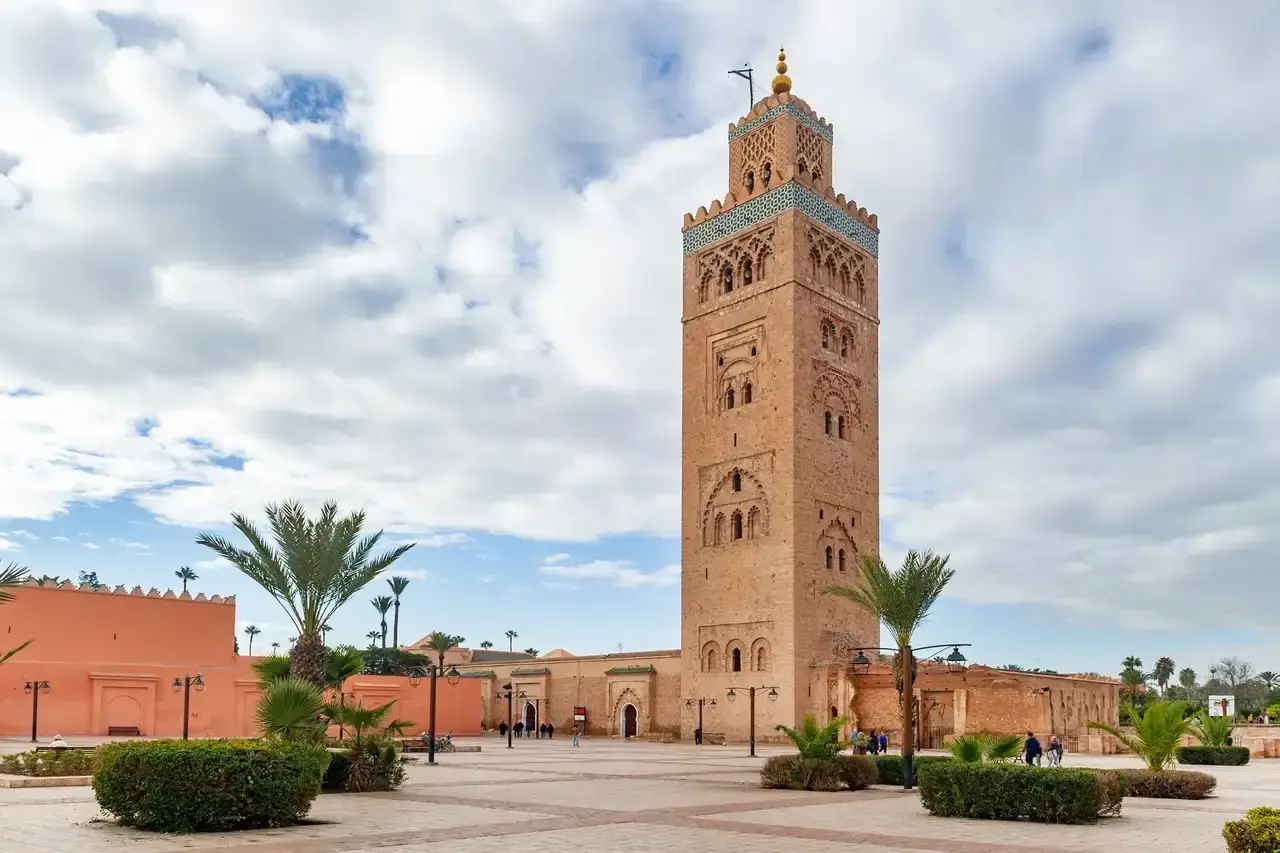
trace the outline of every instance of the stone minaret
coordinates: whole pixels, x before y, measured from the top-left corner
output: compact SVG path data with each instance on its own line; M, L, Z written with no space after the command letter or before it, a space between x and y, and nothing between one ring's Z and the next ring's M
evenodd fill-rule
M858 556L878 551L878 229L876 217L832 191L834 128L792 93L783 53L771 93L728 131L729 187L724 199L685 217L683 232L682 654L684 699L716 699L716 709L704 709L706 729L742 739L747 733L747 697L725 702L729 686L777 687L779 697L757 699L757 737L773 736L775 723L797 724L808 711L828 719L827 695L811 686L810 667L832 657L837 632L858 645L879 646L876 621L844 601L819 594L828 584L856 584ZM682 717L686 738L697 724L696 702Z

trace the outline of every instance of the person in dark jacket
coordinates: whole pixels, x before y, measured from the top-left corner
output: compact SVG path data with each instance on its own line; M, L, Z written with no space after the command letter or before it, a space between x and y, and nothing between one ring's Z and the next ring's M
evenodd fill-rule
M501 721L498 728L501 737L506 737L508 729L508 725L505 721Z
M882 754L887 754L888 750L888 734L883 732L879 736L879 752Z
M878 735L876 730L870 730L868 744L871 755L875 755L879 753L879 742Z
M547 737L552 739L554 732L554 727L552 723L547 723L546 727Z
M1038 764L1042 753L1042 748L1040 743L1033 733L1029 731L1024 746L1024 751L1026 764L1030 765L1034 765Z
M518 721L513 725L514 736L521 739L524 728L523 722Z

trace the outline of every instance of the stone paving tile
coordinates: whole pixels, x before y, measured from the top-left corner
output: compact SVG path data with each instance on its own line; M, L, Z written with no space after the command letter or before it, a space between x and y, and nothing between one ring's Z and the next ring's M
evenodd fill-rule
M555 805L622 811L706 804L710 805L748 801L770 801L802 799L808 795L803 792L769 791L762 789L713 787L703 784L664 780L618 779L606 781L596 780L551 781L541 785L491 786L458 789L455 794L462 799L504 800L534 804Z

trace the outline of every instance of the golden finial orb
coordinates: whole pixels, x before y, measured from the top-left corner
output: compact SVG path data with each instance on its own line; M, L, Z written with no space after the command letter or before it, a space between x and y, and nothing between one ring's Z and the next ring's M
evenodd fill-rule
M781 94L790 92L791 88L791 80L786 73L788 69L786 62L785 48L780 48L778 59L778 63L776 69L778 73L772 81L772 89L775 94Z

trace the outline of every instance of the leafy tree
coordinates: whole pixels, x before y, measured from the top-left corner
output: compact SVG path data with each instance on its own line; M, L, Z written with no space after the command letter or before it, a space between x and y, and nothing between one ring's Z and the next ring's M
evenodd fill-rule
M1163 656L1158 659L1152 672L1153 677L1162 691L1165 691L1175 672L1175 663L1171 657Z
M1216 717L1204 713L1197 716L1189 729L1193 735L1203 746L1226 746L1234 726L1233 721L1229 718L1224 716Z
M540 655L540 650L532 647L524 649L524 653L536 658Z
M1007 665L1000 666L999 669L1007 671L1020 672L1025 670L1023 666L1016 664L1005 664Z
M426 656L391 647L383 649L373 648L365 651L363 673L373 675L408 675L412 670L425 668L430 662Z
M388 631L387 616L393 605L393 599L389 596L376 596L370 603L380 615L380 627L381 643L384 648L386 647L387 631Z
M479 645L481 649L487 650L492 648L494 644L490 641L482 641Z
M183 585L182 590L184 594L188 592L188 582L197 580L199 576L188 566L182 566L179 570L175 571L175 576L181 580Z
M396 732L402 732L414 724L409 720L386 720L397 701L393 701L370 708L357 705L349 705L329 703L324 706L325 716L334 722L352 729L354 739L357 745L362 744L371 733L376 731L385 734Z
M1136 669L1141 670L1143 663L1141 659L1135 656L1130 656L1125 658L1122 664L1122 669Z
M244 628L244 632L248 638L249 644L248 651L248 655L252 656L253 639L262 632L256 625L249 625Z
M1235 656L1225 657L1215 664L1211 665L1210 672L1214 677L1224 682L1228 686L1230 694L1238 698L1240 687L1253 679L1253 668L1251 664Z
M1135 668L1130 667L1120 672L1122 684L1121 692L1130 697L1130 702L1135 697L1144 692L1149 675Z
M7 590L21 585L28 577L29 569L16 563L10 563L0 570L0 604L11 602L15 596ZM26 649L35 640L29 639L19 645L0 654L0 664L4 663Z
M323 629L336 611L412 547L410 543L378 555L372 555L383 533L360 536L367 516L360 510L340 519L336 503L327 501L316 518L309 518L303 506L294 500L265 507L273 542L269 542L248 518L233 513L233 525L249 543L249 549L238 548L225 538L203 533L195 541L221 556L261 586L278 601L298 630L298 638L290 653L294 674L322 687L326 674L328 653L324 643Z
M776 730L782 732L793 742L802 758L813 759L833 759L849 746L849 742L840 739L840 730L847 721L842 717L833 720L824 726L818 726L815 714L806 714L801 729L792 729L783 725L776 725Z
M947 749L956 760L964 762L975 763L986 761L993 762L1008 762L1016 760L1022 753L1025 738L1020 735L998 735L985 732L958 736L947 745Z
M913 550L908 552L900 569L890 571L879 555L864 555L860 561L862 584L858 586L833 586L824 590L825 594L840 597L875 615L893 637L901 659L907 663L899 697L903 712L903 748L904 764L914 753L913 722L910 701L902 701L902 697L912 697L915 665L911 650L914 634L927 619L932 608L955 573L947 567L949 556L940 556L929 551L919 552ZM903 780L908 785L912 784L909 776Z
M1092 729L1103 731L1117 739L1144 760L1150 770L1159 771L1174 767L1176 749L1181 743L1183 737L1191 732L1191 721L1185 717L1186 703L1174 701L1157 701L1142 709L1131 705L1127 706L1128 716L1135 731L1131 734L1122 731L1106 723L1098 721L1088 721L1087 726Z
M87 585L94 591L98 591L102 586L99 580L97 573L93 571L81 571L79 574L79 583L83 586Z
M399 648L398 636L399 614L400 609L401 597L410 582L408 578L401 576L395 576L387 579L392 591L394 602L393 637L393 646Z
M518 633L514 630L508 630L504 633L509 642L509 651L513 650L513 643L514 639L518 637Z
M326 651L326 671L319 688L331 690L339 690L347 679L362 672L364 668L364 657L362 652L352 646L344 645ZM292 673L292 658L284 656L270 656L254 662L253 667L258 674L260 681L264 687L279 679L289 677Z
M56 587L61 584L62 580L59 576L54 576L46 574L36 578L37 585L42 587L47 584Z

